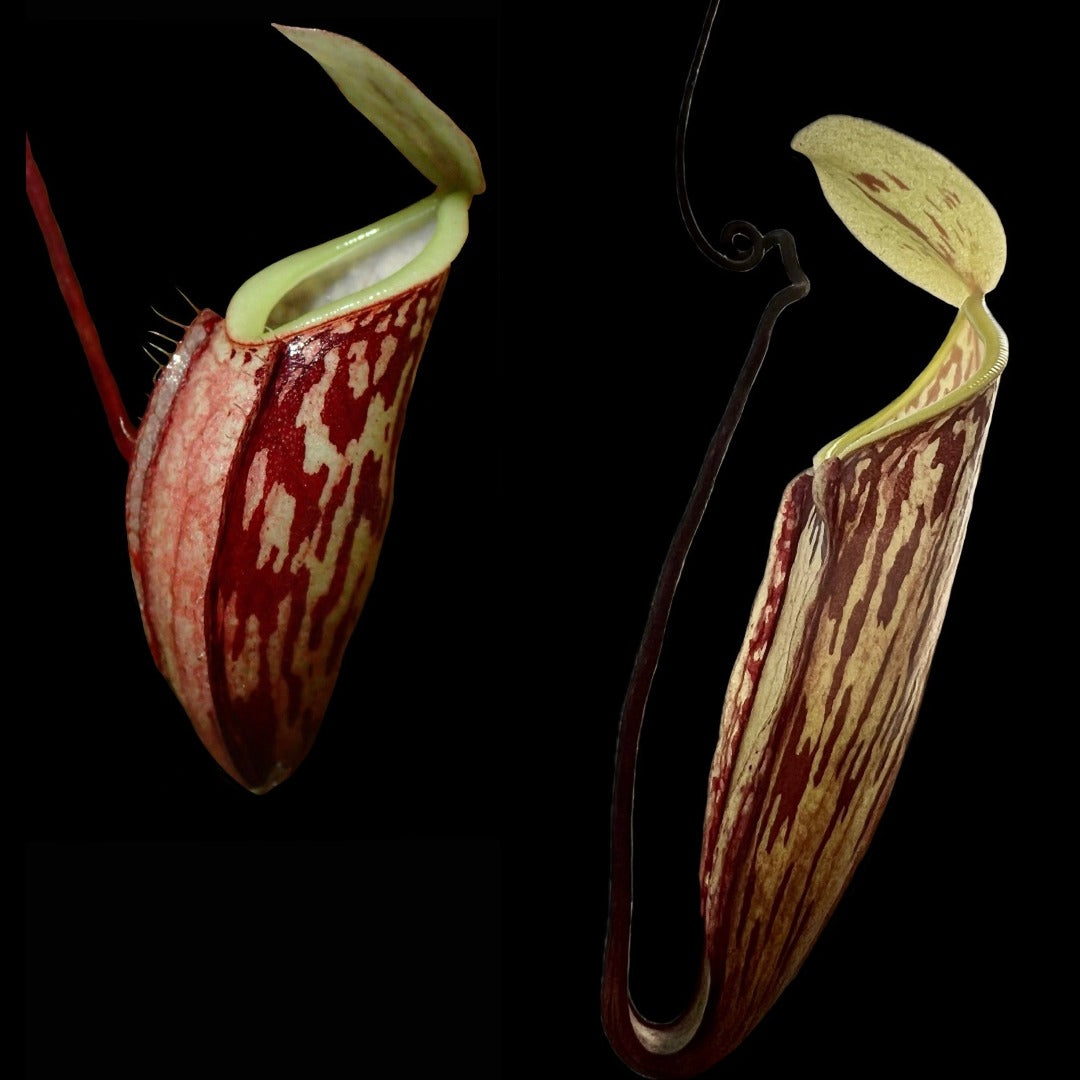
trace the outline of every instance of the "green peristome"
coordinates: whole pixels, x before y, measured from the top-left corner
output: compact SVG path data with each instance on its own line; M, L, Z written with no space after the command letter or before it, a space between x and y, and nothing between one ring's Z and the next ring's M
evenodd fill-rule
M249 279L235 294L226 313L227 330L234 341L252 343L288 334L350 313L441 275L461 249L468 234L468 211L472 195L484 191L484 179L474 145L452 120L388 62L358 43L327 31L277 26L278 30L315 59L331 77L347 99L389 139L436 187L435 193L397 213L361 229L282 259Z
M364 228L280 260L249 279L235 294L225 315L230 336L237 342L252 342L291 333L362 308L442 274L461 249L467 236L469 196L461 191L430 196L397 213Z

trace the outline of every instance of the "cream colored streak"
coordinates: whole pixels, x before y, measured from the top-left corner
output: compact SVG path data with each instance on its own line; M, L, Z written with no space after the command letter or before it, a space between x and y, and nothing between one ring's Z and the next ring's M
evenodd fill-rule
M353 343L350 347L348 355L350 363L348 376L349 386L355 399L359 399L368 389L370 376L369 365L366 359L367 338Z
M415 340L420 334L424 324L424 319L428 302L427 296L420 298L417 308L416 316L409 331L409 340Z
M376 362L374 377L376 383L380 382L385 375L389 363L393 356L397 346L397 339L387 334L381 341L379 357Z
M268 562L272 554L276 552L273 567L274 573L280 573L290 549L290 541L296 506L296 499L278 481L272 487L266 500L266 510L260 530L260 548L256 563L256 569L262 569Z
M245 491L245 499L242 522L243 531L247 531L255 510L264 498L267 463L269 454L265 449L259 451L254 457L247 476Z

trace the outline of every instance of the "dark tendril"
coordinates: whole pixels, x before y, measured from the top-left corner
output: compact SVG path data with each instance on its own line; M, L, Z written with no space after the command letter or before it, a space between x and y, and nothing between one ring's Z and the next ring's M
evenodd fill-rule
M697 999L681 1020L669 1025L652 1025L640 1017L629 998L628 977L632 891L632 812L638 743L647 702L661 652L675 593L689 550L707 508L717 476L766 353L776 321L785 308L807 294L811 284L799 265L793 237L786 230L773 230L763 236L753 224L739 220L730 221L721 232L719 248L712 245L701 230L691 208L686 184L685 145L691 102L720 0L711 0L685 86L676 135L676 185L680 210L686 229L703 255L720 268L742 272L755 268L770 250L777 248L789 282L770 298L759 320L750 348L704 459L689 500L665 557L623 704L618 743L612 810L612 850L608 937L606 942L602 998L604 1025L612 1045L623 1060L640 1071L657 1076L668 1069L684 1075L702 1048L694 1040L704 1020L709 984L704 972ZM648 1045L642 1039L641 1028L648 1029Z

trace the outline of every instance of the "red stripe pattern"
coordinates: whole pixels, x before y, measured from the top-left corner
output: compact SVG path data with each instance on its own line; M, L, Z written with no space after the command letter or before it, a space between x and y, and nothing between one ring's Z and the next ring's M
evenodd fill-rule
M387 300L290 335L247 346L230 340L224 319L205 311L193 323L155 389L139 437L128 486L128 533L133 575L151 650L208 749L231 776L254 791L266 791L290 775L309 750L325 712L347 644L371 584L392 501L395 461L411 385L446 279L445 273Z
M978 393L913 426L872 441L842 458L828 458L793 481L784 494L765 575L728 691L711 776L701 864L701 894L713 1004L708 1031L699 1033L712 1061L730 1051L759 1021L807 956L869 844L893 784L920 703L961 549L997 386L996 379ZM923 404L934 402L980 367L986 346L963 315L937 373L916 397ZM911 415L910 401L897 415Z

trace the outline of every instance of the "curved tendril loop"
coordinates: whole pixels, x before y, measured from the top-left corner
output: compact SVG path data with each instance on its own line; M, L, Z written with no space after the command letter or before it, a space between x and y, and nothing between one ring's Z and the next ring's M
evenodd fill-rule
M739 220L729 221L722 231L719 249L712 245L699 226L690 202L686 179L686 138L693 96L719 5L719 0L711 0L709 5L684 87L676 133L676 185L679 208L685 227L698 248L707 259L723 269L743 272L756 268L768 249L759 231L751 223Z
M709 982L705 971L697 999L681 1020L671 1025L652 1025L642 1019L631 1002L627 985L632 901L632 817L637 751L646 705L659 660L675 594L691 546L706 511L721 466L769 346L776 321L784 309L807 294L811 284L799 264L794 239L786 230L778 229L763 235L751 222L730 220L721 231L720 248L714 247L704 235L691 209L686 182L685 150L688 121L694 91L720 0L710 1L683 94L676 135L676 189L683 222L699 250L710 262L724 269L742 272L754 269L771 249L777 248L789 282L770 298L759 320L751 345L717 428L711 440L689 500L670 545L661 570L623 704L618 741L612 809L612 850L608 936L606 945L603 982L604 1020L610 1039L625 1059L637 1064L666 1042L668 1053L692 1040L702 1018Z

